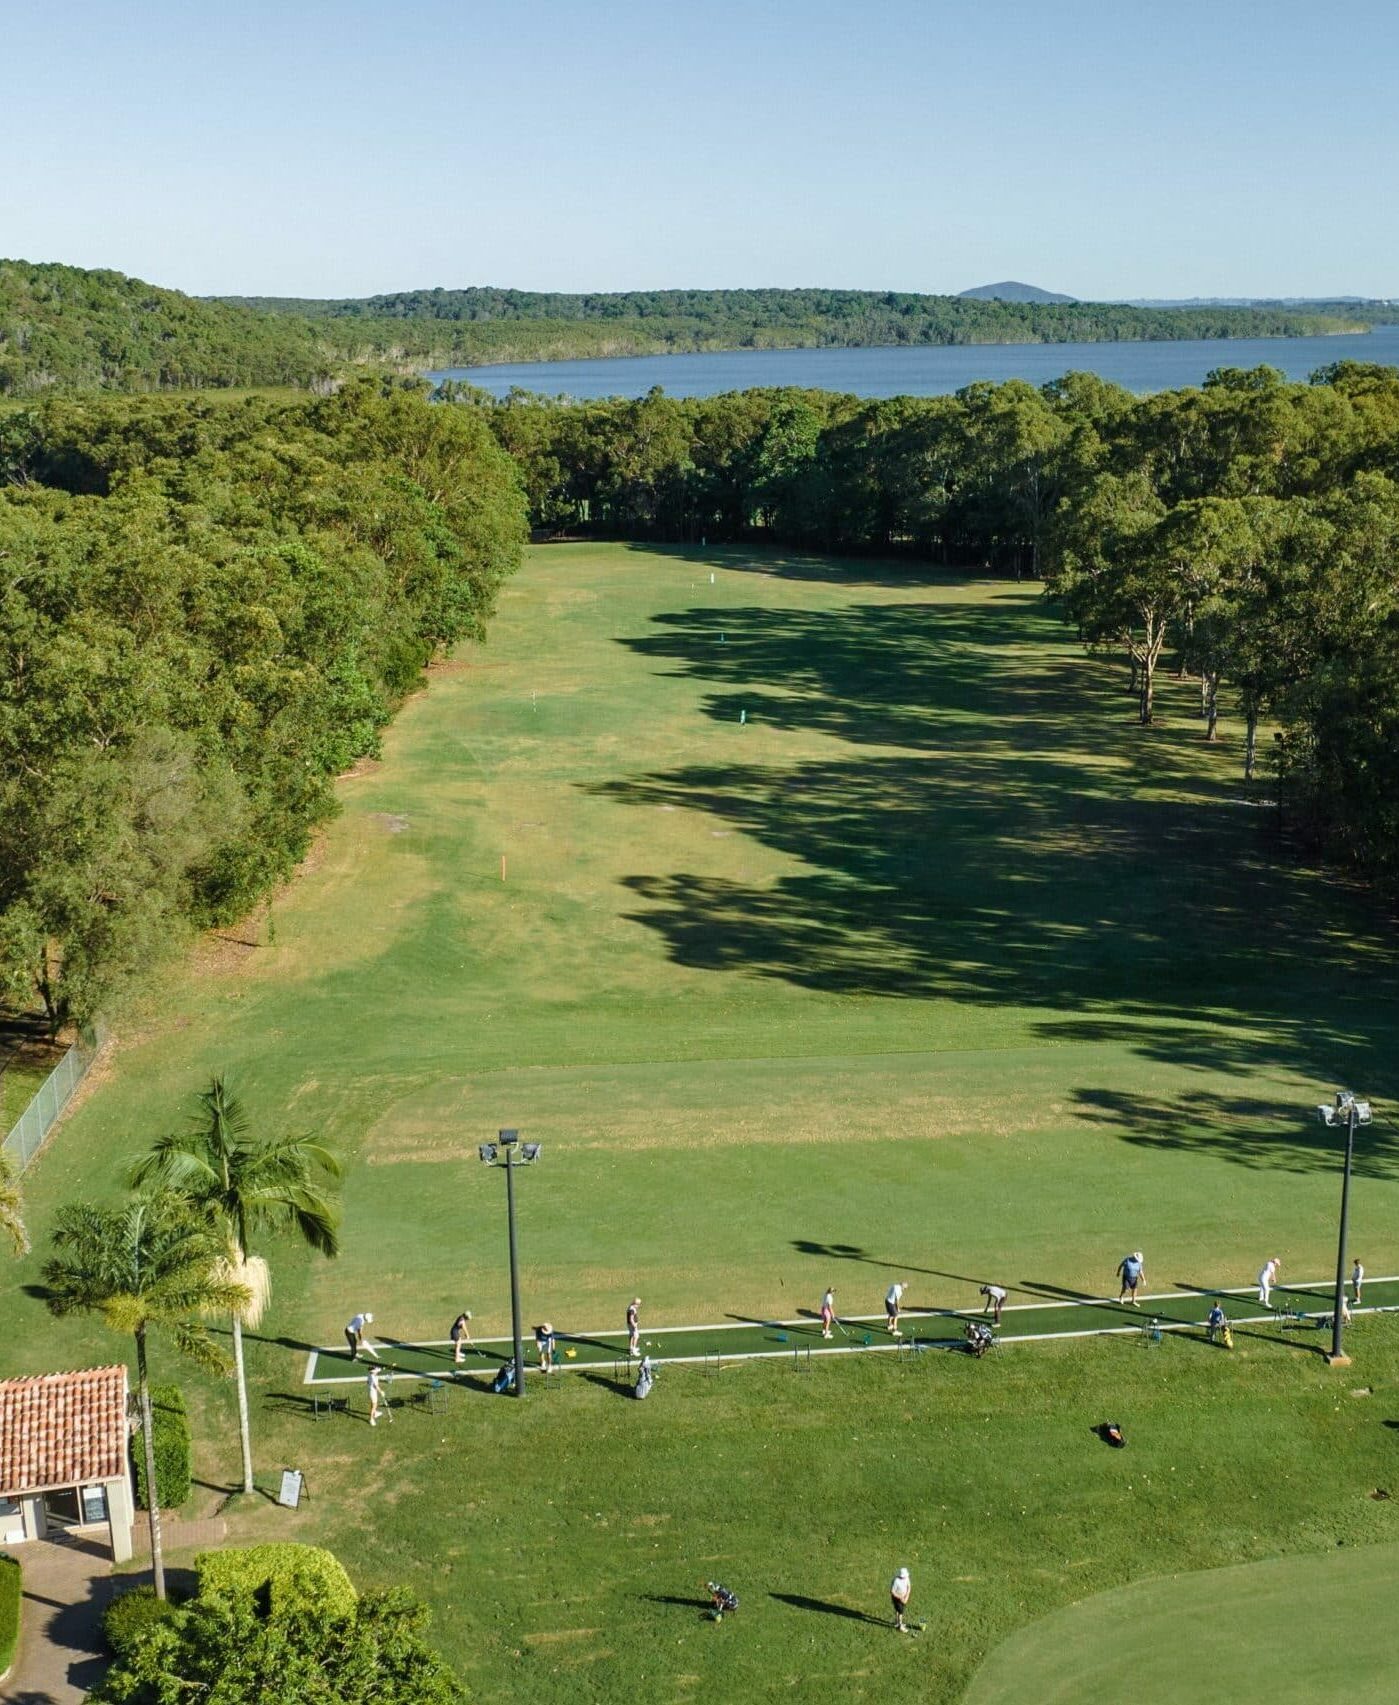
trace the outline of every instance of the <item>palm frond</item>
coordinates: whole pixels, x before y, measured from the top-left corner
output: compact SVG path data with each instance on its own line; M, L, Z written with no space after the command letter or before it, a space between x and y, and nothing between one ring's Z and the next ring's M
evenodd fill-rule
M217 1176L196 1133L167 1134L156 1139L147 1153L130 1161L128 1169L128 1184L139 1190L149 1185L165 1185L193 1195L200 1185L217 1182Z

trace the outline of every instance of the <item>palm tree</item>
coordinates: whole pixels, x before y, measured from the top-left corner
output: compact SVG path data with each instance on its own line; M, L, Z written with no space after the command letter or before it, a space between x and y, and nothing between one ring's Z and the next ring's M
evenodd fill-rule
M200 1322L200 1316L244 1305L247 1289L219 1269L224 1247L218 1229L173 1192L161 1191L113 1208L74 1203L59 1209L52 1238L57 1253L43 1267L49 1309L58 1317L80 1312L99 1312L112 1330L133 1334L136 1346L137 1383L143 1434L149 1527L156 1594L163 1600L165 1589L148 1370L148 1336L154 1329L168 1333L177 1351L209 1370L228 1372L227 1362Z
M242 1332L244 1325L256 1326L271 1293L266 1261L249 1254L250 1232L260 1229L293 1228L308 1246L331 1258L338 1252L337 1213L322 1189L322 1179L339 1177L342 1163L332 1149L305 1137L249 1137L250 1121L240 1101L229 1092L223 1079L216 1076L198 1098L202 1110L186 1133L161 1137L133 1170L132 1184L158 1183L171 1188L214 1219L226 1239L227 1274L248 1289L249 1303L231 1315L245 1493L254 1490Z
M0 1152L0 1232L9 1237L18 1256L29 1252L30 1244L23 1218L21 1196L18 1186L14 1180L14 1170L7 1156Z

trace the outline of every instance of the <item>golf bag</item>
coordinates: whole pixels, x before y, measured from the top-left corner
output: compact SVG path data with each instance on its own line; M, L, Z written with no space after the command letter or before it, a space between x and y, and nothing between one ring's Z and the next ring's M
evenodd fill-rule
M490 1387L493 1393L502 1394L513 1389L515 1381L515 1371L513 1362L501 1366Z
M992 1329L988 1324L977 1321L968 1321L965 1328L966 1348L975 1358L980 1359L994 1345L994 1337Z
M634 1397L638 1400L644 1400L649 1396L654 1382L654 1374L648 1357L641 1362L633 1393Z
M721 1621L724 1614L736 1612L739 1602L737 1595L720 1583L709 1581L707 1585L711 1600L711 1613L715 1621Z

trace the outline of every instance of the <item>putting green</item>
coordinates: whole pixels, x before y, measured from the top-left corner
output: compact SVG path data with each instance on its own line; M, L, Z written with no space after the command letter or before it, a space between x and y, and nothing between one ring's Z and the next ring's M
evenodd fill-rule
M965 1697L963 1705L1123 1705L1213 1705L1220 1700L1235 1705L1340 1705L1385 1705L1395 1697L1393 1606L1399 1587L1399 1544L1386 1544L1319 1555L1287 1556L1253 1564L1135 1583L1061 1610L1010 1637L982 1665Z

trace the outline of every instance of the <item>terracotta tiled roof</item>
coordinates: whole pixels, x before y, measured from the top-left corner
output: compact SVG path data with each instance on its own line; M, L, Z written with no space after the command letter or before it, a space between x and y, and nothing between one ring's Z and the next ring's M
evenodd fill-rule
M121 1365L0 1381L0 1497L114 1479L127 1473L127 1369Z

